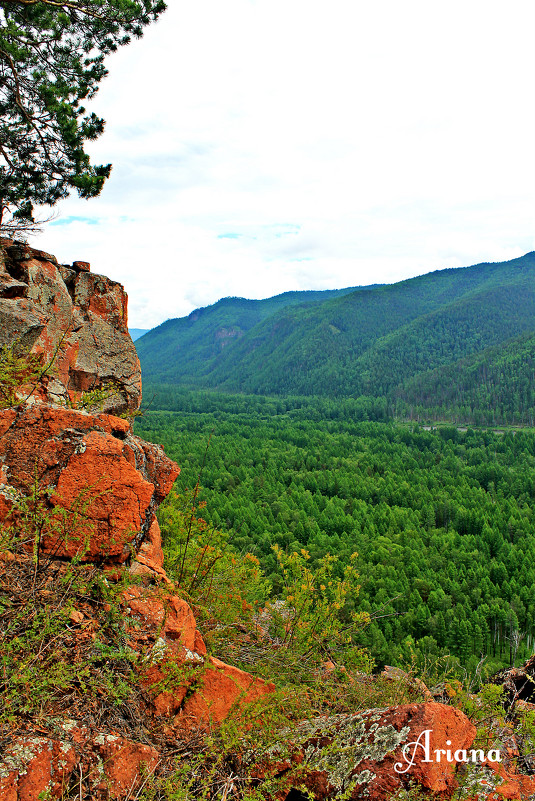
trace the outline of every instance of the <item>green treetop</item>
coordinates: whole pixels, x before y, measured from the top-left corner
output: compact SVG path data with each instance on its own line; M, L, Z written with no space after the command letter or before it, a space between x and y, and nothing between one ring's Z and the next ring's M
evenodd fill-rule
M93 113L87 114L82 102L93 97L107 71L103 63L105 56L142 34L144 27L159 16L167 7L162 0L0 0L0 222L6 233L32 222L33 205L52 205L75 189L83 199L98 196L111 170L111 165L92 165L84 147L86 141L96 139L103 131L105 121Z

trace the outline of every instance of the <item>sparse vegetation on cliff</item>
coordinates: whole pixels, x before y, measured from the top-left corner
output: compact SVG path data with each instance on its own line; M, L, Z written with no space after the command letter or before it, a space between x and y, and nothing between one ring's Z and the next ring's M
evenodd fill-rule
M34 383L38 378L42 370L41 357L37 354L28 352L25 348L18 348L13 345L5 345L0 348L0 409L8 408L15 405L18 400L18 392L22 386Z

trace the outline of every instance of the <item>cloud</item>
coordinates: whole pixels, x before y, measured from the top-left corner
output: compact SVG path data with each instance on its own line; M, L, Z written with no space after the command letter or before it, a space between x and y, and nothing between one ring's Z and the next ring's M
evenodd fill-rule
M115 168L99 199L87 202L71 197L59 206L60 218L46 230L39 244L65 261L90 260L94 269L124 282L129 292L131 325L148 327L228 295L267 296L291 289L321 288L390 281L438 268L515 257L535 247L531 220L535 203L535 158L534 57L531 42L535 11L531 0L510 0L506 14L498 0L451 0L446 6L417 0L359 3L294 0L201 0L193 4L174 4L143 37L109 58L109 75L92 105L107 121L106 133L89 148L95 163L113 162Z
M53 220L50 223L51 226L64 226L69 225L75 222L85 223L89 225L98 225L99 220L90 217L72 216L68 216Z

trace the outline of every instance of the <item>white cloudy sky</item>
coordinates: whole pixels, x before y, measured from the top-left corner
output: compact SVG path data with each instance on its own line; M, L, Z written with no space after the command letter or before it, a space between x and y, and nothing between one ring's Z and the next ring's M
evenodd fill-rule
M293 289L327 288L393 281L441 268L513 258L535 248L533 217L535 209L535 2L529 0L227 0L168 0L170 8L157 24L147 29L144 38L111 57L110 72L91 107L108 121L105 134L89 148L95 163L112 162L115 168L100 198L86 202L72 197L56 207L57 218L33 244L54 253L63 261L88 260L94 269L124 283L130 296L130 326L147 328L229 295L264 297Z

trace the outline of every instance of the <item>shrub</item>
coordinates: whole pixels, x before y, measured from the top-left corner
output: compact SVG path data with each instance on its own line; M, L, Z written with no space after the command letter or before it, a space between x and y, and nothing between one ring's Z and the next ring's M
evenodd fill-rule
M19 393L23 385L36 385L42 373L42 360L39 354L31 353L16 342L10 346L6 345L0 347L0 410L13 406L20 402Z

